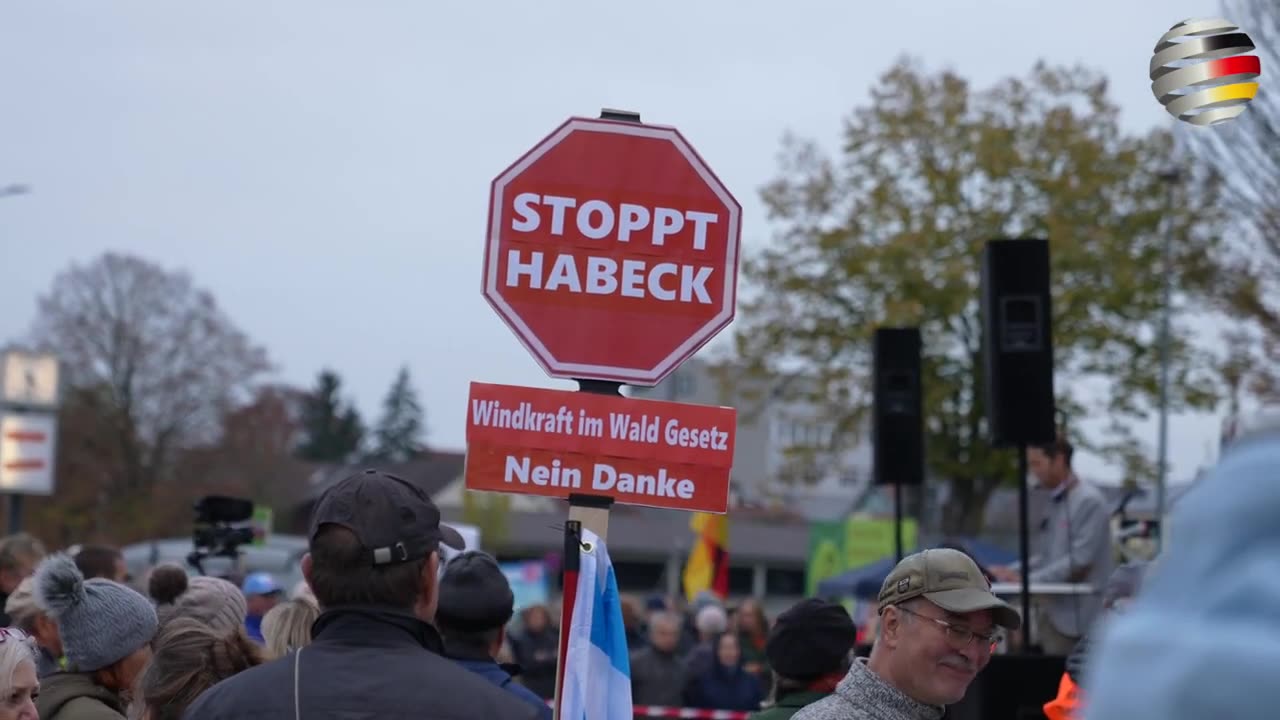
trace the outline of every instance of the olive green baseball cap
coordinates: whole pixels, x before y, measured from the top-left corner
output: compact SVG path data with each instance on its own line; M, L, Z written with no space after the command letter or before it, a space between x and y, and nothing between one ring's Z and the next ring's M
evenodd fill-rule
M1017 610L991 592L991 586L975 562L966 554L955 549L939 548L926 550L904 557L889 574L882 585L878 601L879 613L891 605L895 605L917 597L923 597L944 610L959 614L989 610L996 625L1013 630L1021 628L1022 620Z

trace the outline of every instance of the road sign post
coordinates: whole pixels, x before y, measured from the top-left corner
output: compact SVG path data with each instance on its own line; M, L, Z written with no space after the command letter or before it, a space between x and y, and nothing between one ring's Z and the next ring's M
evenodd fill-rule
M567 499L565 597L572 595L578 532L584 527L607 539L609 512L615 502L706 512L726 513L737 418L733 409L638 400L622 396L621 385L655 386L731 322L735 312L742 208L680 132L671 127L642 124L638 113L604 109L598 119L570 118L500 174L491 185L482 294L548 375L578 381L578 393L473 383L469 400L465 484L468 489L536 494ZM554 707L558 716L570 604L565 605L561 626L561 650Z
M9 512L8 531L14 533L22 530L23 500L27 494L52 495L54 487L58 411L61 393L58 358L54 355L30 352L19 349L8 349L0 353L0 491L7 495Z

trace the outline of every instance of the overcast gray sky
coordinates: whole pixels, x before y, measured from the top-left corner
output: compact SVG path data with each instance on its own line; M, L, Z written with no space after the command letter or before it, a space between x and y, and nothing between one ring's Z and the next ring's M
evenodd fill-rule
M322 365L340 370L364 413L372 414L399 364L409 364L423 393L433 445L461 449L467 384L470 380L565 387L546 378L479 294L483 233L489 180L565 118L615 107L639 110L646 120L679 126L744 205L743 242L749 252L770 238L756 190L774 175L779 139L788 130L835 145L843 115L865 99L876 77L904 52L919 57L932 69L952 67L979 85L1028 70L1037 59L1090 65L1108 73L1130 129L1173 122L1150 96L1147 65L1155 40L1178 20L1219 14L1216 3L1204 0L918 0L906 3L798 0L650 0L642 4L556 0L459 3L294 1L198 3L38 1L0 3L0 184L28 182L35 193L0 200L0 342L23 334L33 317L35 296L67 265L115 249L190 270L240 326L270 350L283 381L308 385ZM1175 475L1188 475L1203 461L1218 432L1215 417L1176 417L1171 426ZM1095 476L1115 475L1094 459L1082 458L1082 471ZM1154 444L1154 422L1140 431Z

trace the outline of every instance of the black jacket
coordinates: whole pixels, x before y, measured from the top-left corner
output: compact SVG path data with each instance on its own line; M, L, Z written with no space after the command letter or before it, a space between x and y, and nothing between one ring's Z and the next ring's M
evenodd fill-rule
M510 640L516 661L522 669L521 680L532 692L545 699L551 699L554 693L557 670L557 662L559 646L559 632L553 628L547 628L538 634L525 632L511 636Z
M325 611L313 626L313 642L300 651L229 677L201 695L184 714L184 720L295 720L294 692L295 664L297 661L300 715L303 720L471 720L479 718L498 720L536 720L538 712L526 703L443 657L441 639L433 627L403 612L376 608L338 608Z

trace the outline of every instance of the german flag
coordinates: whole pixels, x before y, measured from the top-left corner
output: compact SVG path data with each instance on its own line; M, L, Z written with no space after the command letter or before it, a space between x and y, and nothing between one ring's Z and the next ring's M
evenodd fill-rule
M691 518L690 527L696 537L683 573L683 583L687 601L691 602L700 591L710 590L723 600L727 598L729 589L728 538L728 515L704 513L695 513Z

